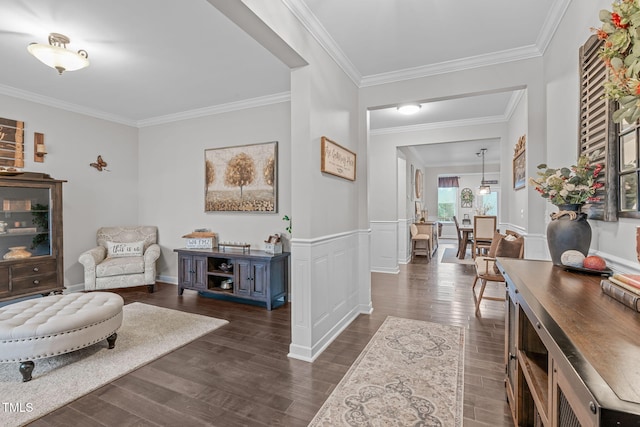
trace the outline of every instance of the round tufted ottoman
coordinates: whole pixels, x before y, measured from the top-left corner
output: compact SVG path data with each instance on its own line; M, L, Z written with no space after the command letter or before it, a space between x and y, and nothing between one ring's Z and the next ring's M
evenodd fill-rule
M114 348L118 330L122 323L123 298L116 294L108 292L92 292L49 296L15 303L0 308L0 362L21 362L20 369L24 381L29 381L34 367L34 360L45 358L74 351L107 339L109 349Z

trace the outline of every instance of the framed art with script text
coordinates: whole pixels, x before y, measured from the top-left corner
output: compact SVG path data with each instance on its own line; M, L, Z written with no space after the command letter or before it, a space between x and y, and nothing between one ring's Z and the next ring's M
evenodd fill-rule
M349 180L355 181L356 177L356 154L324 136L321 139L321 172L327 173L336 176Z

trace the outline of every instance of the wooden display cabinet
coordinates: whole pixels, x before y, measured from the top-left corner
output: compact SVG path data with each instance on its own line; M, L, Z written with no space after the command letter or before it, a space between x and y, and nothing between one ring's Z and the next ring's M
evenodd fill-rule
M276 306L283 304L286 300L289 284L288 261L290 253L286 252L279 254L269 254L263 251L252 250L248 252L220 251L216 249L174 249L178 254L178 275L179 295L183 294L184 289L190 289L205 293L211 296L241 301L252 301L264 303L269 311Z
M39 294L45 295L54 292L62 292L64 288L63 272L62 185L63 181L56 180L43 173L27 173L12 175L0 175L0 301Z

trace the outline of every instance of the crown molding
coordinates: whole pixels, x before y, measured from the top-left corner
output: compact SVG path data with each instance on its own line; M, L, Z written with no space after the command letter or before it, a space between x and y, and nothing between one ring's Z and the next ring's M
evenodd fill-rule
M128 126L136 127L136 122L121 116L111 114L98 110L91 109L86 107L71 103L66 102L53 98L37 94L27 91L0 84L0 94L2 94L29 101L52 107L104 120L121 124Z
M290 92L285 92L244 100L167 115L136 121L119 116L92 109L40 95L27 91L0 84L0 94L10 96L32 102L116 123L138 128L162 124L182 120L197 118L205 116L270 105L290 101Z
M362 79L362 75L353 64L317 18L308 7L304 1L300 0L281 0L285 5L294 15L330 56L355 84L358 87Z
M426 164L426 163L423 157L420 155L415 146L410 146L406 147L412 155L420 161L422 165Z
M505 114L504 114L506 121L510 120L517 106L524 95L524 90L517 90L513 91L508 103L505 109Z
M571 2L571 0L556 0L553 4L548 13L542 28L536 41L536 45L541 53L544 54L551 41L553 36L559 25Z
M393 127L370 130L369 134L373 136L379 135L425 131L448 128L470 126L485 125L489 124L504 123L508 121L507 117L503 115L499 116L490 116L471 119L452 120L452 121L430 123L404 126L398 127Z
M251 108L260 107L285 102L289 102L291 98L290 92L281 92L281 93L264 96L207 107L146 119L136 122L136 126L140 128L145 127L158 125L183 120L198 118L206 116L236 111Z
M359 88L366 87L447 73L539 57L543 55L572 0L556 0L549 11L546 19L534 45L481 55L412 68L365 76L360 73L304 2L300 0L282 0L303 25Z
M428 65L372 75L363 77L359 87L366 87L425 77L471 69L510 62L524 60L539 57L542 55L536 46L532 45L523 47L506 50L489 54L464 58Z

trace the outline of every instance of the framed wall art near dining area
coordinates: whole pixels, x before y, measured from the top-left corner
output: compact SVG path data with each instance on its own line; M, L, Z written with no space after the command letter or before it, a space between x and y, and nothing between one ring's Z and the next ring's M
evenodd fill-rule
M205 212L246 212L273 213L277 212L277 174L278 141L265 143L210 149L205 149Z
M421 170L420 169L416 169L415 174L415 196L418 200L422 198L423 186L423 174Z
M525 187L526 183L526 135L524 135L519 138L518 142L515 147L514 151L513 166L513 189L518 190Z

